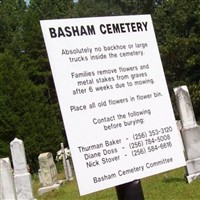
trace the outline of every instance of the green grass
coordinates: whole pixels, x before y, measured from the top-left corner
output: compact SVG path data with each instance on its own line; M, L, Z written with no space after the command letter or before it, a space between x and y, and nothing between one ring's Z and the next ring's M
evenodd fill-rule
M188 184L184 178L185 172L185 168L180 168L175 170L149 177L141 180L142 184L143 192L144 192L145 200L200 200L200 179L192 182L193 183ZM71 182L67 182L61 186L59 190L57 190L41 195L43 196L38 196L37 190L40 186L37 178L33 178L34 192L34 197L38 200L117 200L116 192L114 187L112 188L101 191L84 196L80 196L78 190L77 184L75 180ZM63 179L65 174L59 173L59 179Z
M145 199L148 200L158 200L162 199L163 200L199 200L200 198L199 187L200 189L200 180L198 180L194 181L190 184L187 183L185 177L184 179L185 172L185 168L180 168L180 169L169 171L169 172L158 175L143 179L142 181L143 189L145 195Z
M43 194L44 195L39 196L37 191L40 186L38 180L34 178L34 182L33 187L35 195L33 196L38 200L94 200L92 199L99 200L104 200L102 199L109 200L117 200L117 199L114 187L109 189L103 190L98 192L83 196L80 196L76 180L74 180L70 182L66 182L61 186L59 190L55 190L51 192ZM64 175L59 177L59 180L64 179Z

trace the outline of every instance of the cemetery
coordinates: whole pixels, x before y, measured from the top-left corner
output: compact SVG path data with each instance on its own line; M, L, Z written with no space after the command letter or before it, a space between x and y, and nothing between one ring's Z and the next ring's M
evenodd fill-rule
M58 173L54 159L50 152L40 154L38 158L40 169L37 175L31 175L28 171L24 146L22 140L15 138L10 144L13 162L13 169L11 168L11 164L9 158L4 158L0 159L1 175L1 200L33 199L43 200L58 199L56 200L68 199L81 199L85 200L94 199L103 199L116 200L116 192L114 188L112 188L92 194L81 197L79 194L75 177L73 177L73 167L69 163L69 159L65 158L71 156L66 154L63 143L61 143L61 149L58 155L58 160L63 161L63 165L60 164L59 175ZM200 171L198 163L199 155L194 149L198 148L194 145L199 143L197 130L199 126L196 121L190 97L189 92L186 86L182 86L174 89L181 118L181 126L179 120L177 123L181 132L180 133L183 137L183 141L187 159L186 167L181 168L143 179L142 183L145 199L153 200L158 199L199 199L200 195L197 190L200 186L200 181L198 180ZM189 131L190 137L197 137L195 144L191 146L191 139L183 136L185 131ZM186 114L186 111L191 114L190 115ZM115 142L119 144L119 140ZM172 189L176 186L176 190ZM190 154L192 150L194 153Z
M1 37L0 53L0 200L136 200L200 200L200 102L199 40L200 16L199 11L200 1L157 1L143 0L139 1L117 0L70 0L52 1L22 0L16 1L6 0L0 2Z
M39 169L37 174L33 175L29 173L23 141L17 138L10 142L10 148L12 157L13 169L9 158L0 158L0 173L1 200L19 200L28 199L32 200L37 199L85 199L98 199L100 194L101 199L117 199L114 188L112 188L92 194L81 197L78 192L76 178L73 177L74 170L69 158L72 155L68 152L67 153L62 142L61 144L61 148L57 155L57 159L62 161L63 165L59 176L54 159L51 152L41 153L38 157ZM180 141L183 146L182 148L186 155L186 167L181 168L165 172L152 177L146 178L142 180L143 189L144 195L146 199L196 199L200 198L200 195L197 191L200 184L199 176L200 172L198 145L200 141L199 134L200 134L199 127L196 121L190 96L187 86L181 86L174 89L177 105L180 115L180 121L177 121L177 128L180 132ZM157 163L147 163L147 168L152 168L167 162L172 162L172 158L160 161ZM106 146L121 144L121 139L117 140L105 141ZM135 172L125 172L121 171L121 176L127 174ZM166 189L170 191L170 194L166 193ZM173 187L179 188L173 191ZM134 171L141 170L135 168ZM88 160L90 158L86 156ZM99 180L93 181L98 182Z
M1 158L0 161L1 175L0 173L1 199L4 200L12 200L28 199L32 200L36 199L40 200L44 199L91 199L100 198L97 196L101 196L101 199L116 199L116 192L114 188L112 188L92 194L81 197L78 191L76 179L73 175L74 171L70 157L71 155L69 150L65 149L62 142L60 146L61 148L57 155L57 161L61 161L60 166L59 174L53 157L50 152L42 153L38 156L39 169L37 174L31 175L28 170L25 151L23 141L17 138L10 142L10 148L12 157L13 169L9 158ZM180 131L180 142L183 142L183 151L185 151L186 157L186 167L181 168L165 172L142 180L143 191L146 199L196 199L200 198L200 194L197 192L200 185L199 175L200 171L198 147L196 146L200 142L199 135L200 134L199 127L196 121L190 96L187 86L183 86L175 88L174 91L181 120L177 122L177 127ZM147 167L151 168L166 162L172 162L172 158L158 163L147 163ZM121 144L121 140L105 141L106 146ZM170 194L166 193L165 190L169 190ZM173 190L173 187L179 188L177 190ZM120 172L121 175L127 172ZM137 171L140 169L134 169Z

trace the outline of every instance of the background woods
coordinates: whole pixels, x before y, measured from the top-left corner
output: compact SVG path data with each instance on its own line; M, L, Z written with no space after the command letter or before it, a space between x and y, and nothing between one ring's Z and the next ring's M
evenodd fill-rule
M176 86L186 84L189 88L193 104L197 119L200 119L200 83L199 79L200 75L200 56L199 52L200 48L200 2L196 0L191 1L181 0L132 0L79 0L77 4L70 0L46 0L42 1L38 0L31 0L28 5L22 0L15 1L11 0L0 0L0 91L0 154L2 158L10 155L9 144L15 137L23 139L26 151L27 160L33 171L38 169L37 163L38 155L42 152L50 151L54 154L59 150L61 141L66 141L64 129L50 68L39 22L38 20L79 17L104 16L139 14L151 14L153 19L155 31L168 84L170 91Z

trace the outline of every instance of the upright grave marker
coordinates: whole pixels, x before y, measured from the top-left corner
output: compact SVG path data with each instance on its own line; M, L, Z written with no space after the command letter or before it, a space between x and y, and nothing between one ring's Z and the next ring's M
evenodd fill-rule
M194 128L198 126L196 120L192 104L190 97L190 95L187 86L180 86L176 88L174 88L174 93L175 91L177 105L179 112L179 114L181 119L182 127L183 129L187 129Z
M68 160L65 152L64 144L63 143L59 144L61 145L62 158L64 170L65 174L66 180L71 181L73 180L73 178L71 166L69 159Z
M48 152L44 153L41 153L38 158L39 162L40 169L41 171L42 182L44 187L47 186L51 186L57 183L57 171L56 166L54 162L52 153Z
M197 123L196 121L194 112L189 92L187 86L179 86L181 87L174 88L174 93L175 91L177 105L182 124L182 129L181 131L187 159L186 165L187 171L187 179L189 183L196 179L200 177L200 127Z
M186 165L180 141L165 79L150 15L126 16L56 20L40 21L46 45L64 122L80 191L82 195L125 183Z
M32 186L32 182L31 175L28 171L27 168L27 164L24 146L24 144L22 140L16 138L10 143L10 147L12 156L13 165L14 169L14 179L17 197L17 199L27 199L32 200L34 199L33 195Z
M60 186L63 182L62 180L58 180L57 177L57 170L56 166L54 162L52 153L48 152L44 153L41 153L38 158L39 162L40 170L39 175L41 184L42 182L43 187L39 188L38 191L39 195L43 195L42 194L53 190L61 188L60 187Z
M9 158L4 158L0 159L0 199L5 200L10 200L8 199L17 200L17 196L16 194L15 187L14 183L12 170Z

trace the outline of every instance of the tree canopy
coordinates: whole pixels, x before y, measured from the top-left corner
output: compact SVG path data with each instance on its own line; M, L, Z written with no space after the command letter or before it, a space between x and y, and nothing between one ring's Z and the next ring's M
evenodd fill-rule
M59 148L61 142L67 143L64 130L56 93L53 81L46 50L41 30L39 21L45 19L53 19L79 17L85 17L142 14L151 14L153 21L162 60L168 84L170 90L176 86L185 84L189 87L197 118L200 118L200 83L199 79L200 75L200 56L199 52L200 48L200 2L197 0L192 1L180 0L170 0L166 1L160 0L80 0L76 3L71 0L57 0L53 1L47 0L31 0L28 7L23 0L14 1L10 0L1 0L0 3L0 96L0 157L9 156L9 143L16 137L23 140L25 145L28 163L36 170L38 155L42 152L51 151L54 155Z

